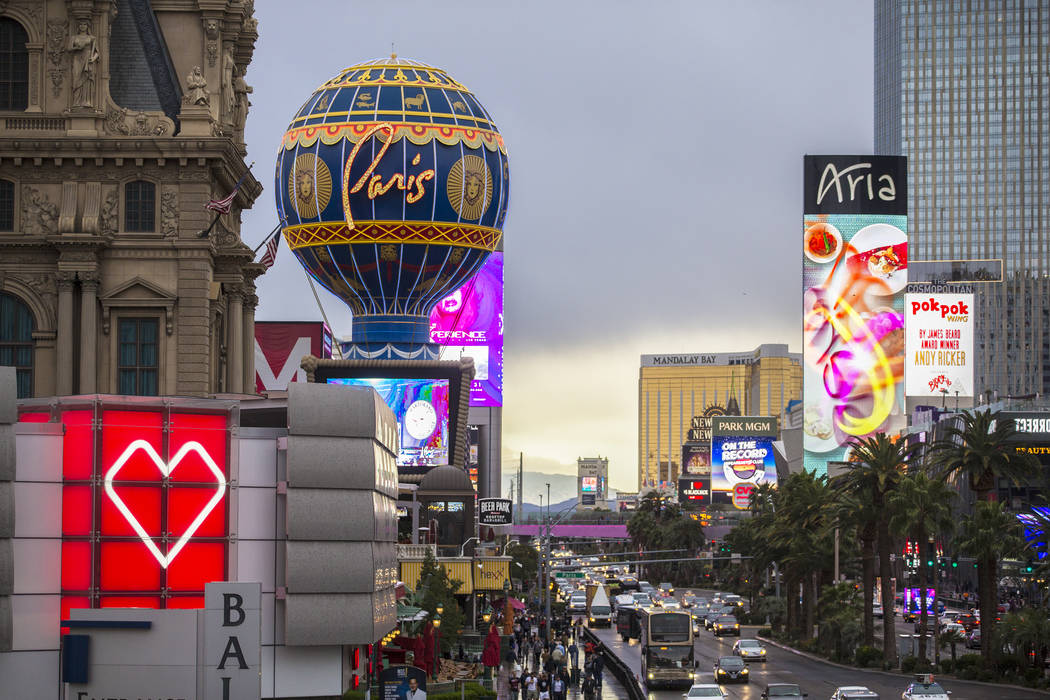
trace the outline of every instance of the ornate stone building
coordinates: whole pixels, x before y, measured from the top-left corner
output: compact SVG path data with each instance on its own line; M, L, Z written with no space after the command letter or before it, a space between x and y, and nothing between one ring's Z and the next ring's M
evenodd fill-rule
M251 89L243 80L258 34L251 0L0 0L0 364L17 367L19 396L107 393L155 395L201 395L253 391L254 279L264 271L240 237L240 210L250 207L262 189L244 161L243 131ZM240 182L228 214L215 214L204 206L229 195Z

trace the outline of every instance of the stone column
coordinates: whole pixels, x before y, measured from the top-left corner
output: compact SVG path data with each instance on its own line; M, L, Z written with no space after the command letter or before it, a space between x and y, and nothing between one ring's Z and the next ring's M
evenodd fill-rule
M254 351L255 347L254 336L254 316L258 301L258 297L254 294L247 294L244 301L243 316L243 389L246 393L255 393L256 389L254 363Z
M242 393L244 388L244 339L243 302L243 291L236 285L227 295L228 312L227 317L228 340L227 363L227 391L231 393Z
M79 274L81 281L81 322L79 394L91 394L97 392L97 382L96 378L97 364L97 300L98 274L81 272Z
M75 273L71 272L59 271L56 275L58 290L58 331L56 341L56 395L70 395L73 391L73 369L75 340L73 336L73 288Z

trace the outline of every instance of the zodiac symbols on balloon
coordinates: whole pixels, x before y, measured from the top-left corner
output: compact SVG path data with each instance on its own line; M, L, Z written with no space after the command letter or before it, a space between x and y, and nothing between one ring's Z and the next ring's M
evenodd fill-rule
M357 100L355 106L359 108L370 108L376 106L371 92L362 92L357 96Z
M408 97L404 98L404 103L407 108L421 109L425 99L425 94L421 91L419 94L412 97Z
M457 100L452 103L452 106L454 110L466 113L467 109L466 105L461 101Z

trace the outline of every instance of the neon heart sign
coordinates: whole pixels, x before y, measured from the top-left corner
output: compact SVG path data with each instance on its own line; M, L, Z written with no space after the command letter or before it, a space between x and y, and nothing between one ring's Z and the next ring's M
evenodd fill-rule
M104 479L104 487L107 495L162 567L166 569L223 498L227 483L222 471L201 444L195 441L186 442L166 464L150 443L145 440L140 439L132 441L106 473ZM163 477L168 477L190 452L196 453L216 478L216 491L166 555L161 552L139 521L116 492L113 481L116 476L134 454L142 450L153 462Z

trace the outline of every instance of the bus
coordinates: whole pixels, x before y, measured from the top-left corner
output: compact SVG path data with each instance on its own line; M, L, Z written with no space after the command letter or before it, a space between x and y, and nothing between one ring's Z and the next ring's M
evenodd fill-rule
M641 676L647 687L667 686L688 688L694 683L695 671L693 628L691 616L688 612L678 610L666 611L654 610L639 610L641 657Z
M631 604L619 604L617 608L615 621L617 634L619 634L623 642L628 642L631 638L638 639L641 635L639 617L639 609L633 605L633 600Z

